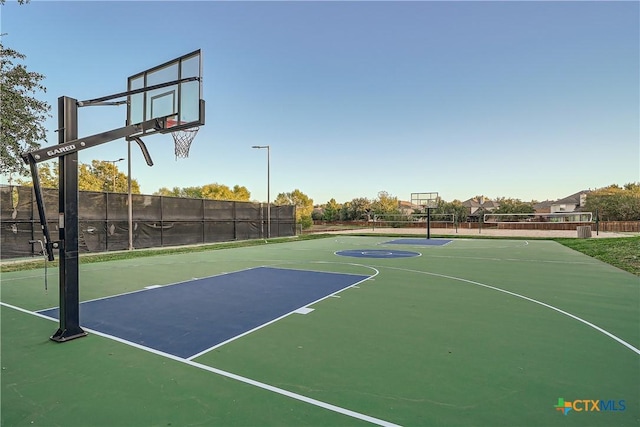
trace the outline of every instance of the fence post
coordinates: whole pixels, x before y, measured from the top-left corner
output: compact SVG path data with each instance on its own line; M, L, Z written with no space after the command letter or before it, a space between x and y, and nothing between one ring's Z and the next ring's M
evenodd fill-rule
M164 196L160 196L160 247L164 247L164 227L163 220L164 214L163 216L164 210Z
M104 224L105 246L105 251L109 252L109 233L108 228L109 214L108 216L109 208L108 210L109 203L109 199L108 192L103 192L103 195L105 199L105 213L104 215L105 219Z
M238 240L237 223L237 217L236 206L237 202L233 200L232 205L232 215L234 236L234 240Z
M264 222L263 207L263 203L260 203L259 206L259 219L261 227L260 228L261 231L260 236L261 239L264 239L265 234L264 233Z
M202 208L201 213L202 222L201 220L202 232L202 242L203 244L206 243L205 226L205 199L201 199L201 204Z

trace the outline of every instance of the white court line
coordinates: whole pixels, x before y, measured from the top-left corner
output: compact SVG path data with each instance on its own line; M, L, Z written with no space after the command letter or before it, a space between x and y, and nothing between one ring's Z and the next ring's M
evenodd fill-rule
M399 425L344 408L311 398L283 389L209 366L150 348L113 336L89 329L83 328L90 333L128 345L182 363L222 376L232 379L275 393L306 403L334 412L371 423L377 425L387 427L400 427ZM8 304L0 301L0 305L28 314L52 321L58 321L56 319L46 316Z
M551 305L529 297L506 290L478 282L466 279L440 274L417 270L407 269L395 267L383 267L385 268L411 272L445 278L463 282L483 287L514 296L542 306L548 308L582 323L611 338L639 355L640 355L640 350L624 340L592 323L577 316Z

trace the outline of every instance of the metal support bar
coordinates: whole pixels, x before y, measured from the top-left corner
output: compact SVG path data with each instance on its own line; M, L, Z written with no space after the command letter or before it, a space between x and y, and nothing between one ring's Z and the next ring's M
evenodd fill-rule
M146 87L123 92L98 98L90 100L80 101L76 101L78 106L82 107L94 105L115 105L112 104L105 104L104 100L105 101L116 99L140 93L144 93L153 90L192 81L198 81L201 79L198 77L189 77ZM118 105L121 103L114 103Z
M135 125L131 125L97 134L84 138L68 140L56 145L35 150L22 155L24 161L29 163L31 158L33 162L37 163L71 155L79 151L109 142L117 139L129 137L131 135L150 129L160 130L165 128L166 124L166 118L172 116L167 116L149 120Z
M44 240L44 251L46 252L46 256L49 261L54 261L53 249L59 246L58 242L52 242L46 217L42 193L37 166L35 162L30 161L29 164L31 171L34 191L38 213Z
M135 141L137 143L141 150L144 158L148 166L153 166L153 162L150 155L148 150L141 138L137 137L131 137L131 139Z

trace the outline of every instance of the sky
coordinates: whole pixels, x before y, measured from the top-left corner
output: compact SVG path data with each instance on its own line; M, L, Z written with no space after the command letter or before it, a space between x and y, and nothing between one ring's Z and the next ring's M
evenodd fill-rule
M267 152L252 145L270 145L270 196L298 189L321 205L333 198L340 204L362 196L374 200L381 190L401 200L410 200L412 193L437 192L445 201L462 200L480 195L542 201L559 199L582 190L640 181L640 2L509 2L459 1L365 2L69 1L32 1L24 6L10 0L0 8L2 43L26 55L27 69L44 74L47 92L36 95L53 106L45 146L57 144L57 98L65 95L82 101L125 91L127 77L200 48L203 53L203 96L206 102L206 122L192 144L189 159L175 159L171 135L152 135L144 140L156 165L148 167L136 145L132 145L132 175L145 195L164 187L191 187L213 183L246 186L255 202L267 200ZM126 107L95 106L79 108L79 135L83 137L125 126ZM127 158L127 142L123 139L79 152L80 163ZM126 174L126 160L116 164Z

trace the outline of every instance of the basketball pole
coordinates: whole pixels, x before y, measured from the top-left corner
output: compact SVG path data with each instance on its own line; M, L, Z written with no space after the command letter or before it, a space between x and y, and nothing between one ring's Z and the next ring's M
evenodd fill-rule
M79 317L79 281L78 234L79 230L78 215L79 194L78 189L78 154L76 150L59 158L59 251L59 290L60 296L59 319L59 328L50 339L59 342L63 342L88 335L80 326ZM58 99L58 112L59 144L78 139L78 107L76 99L63 96Z

